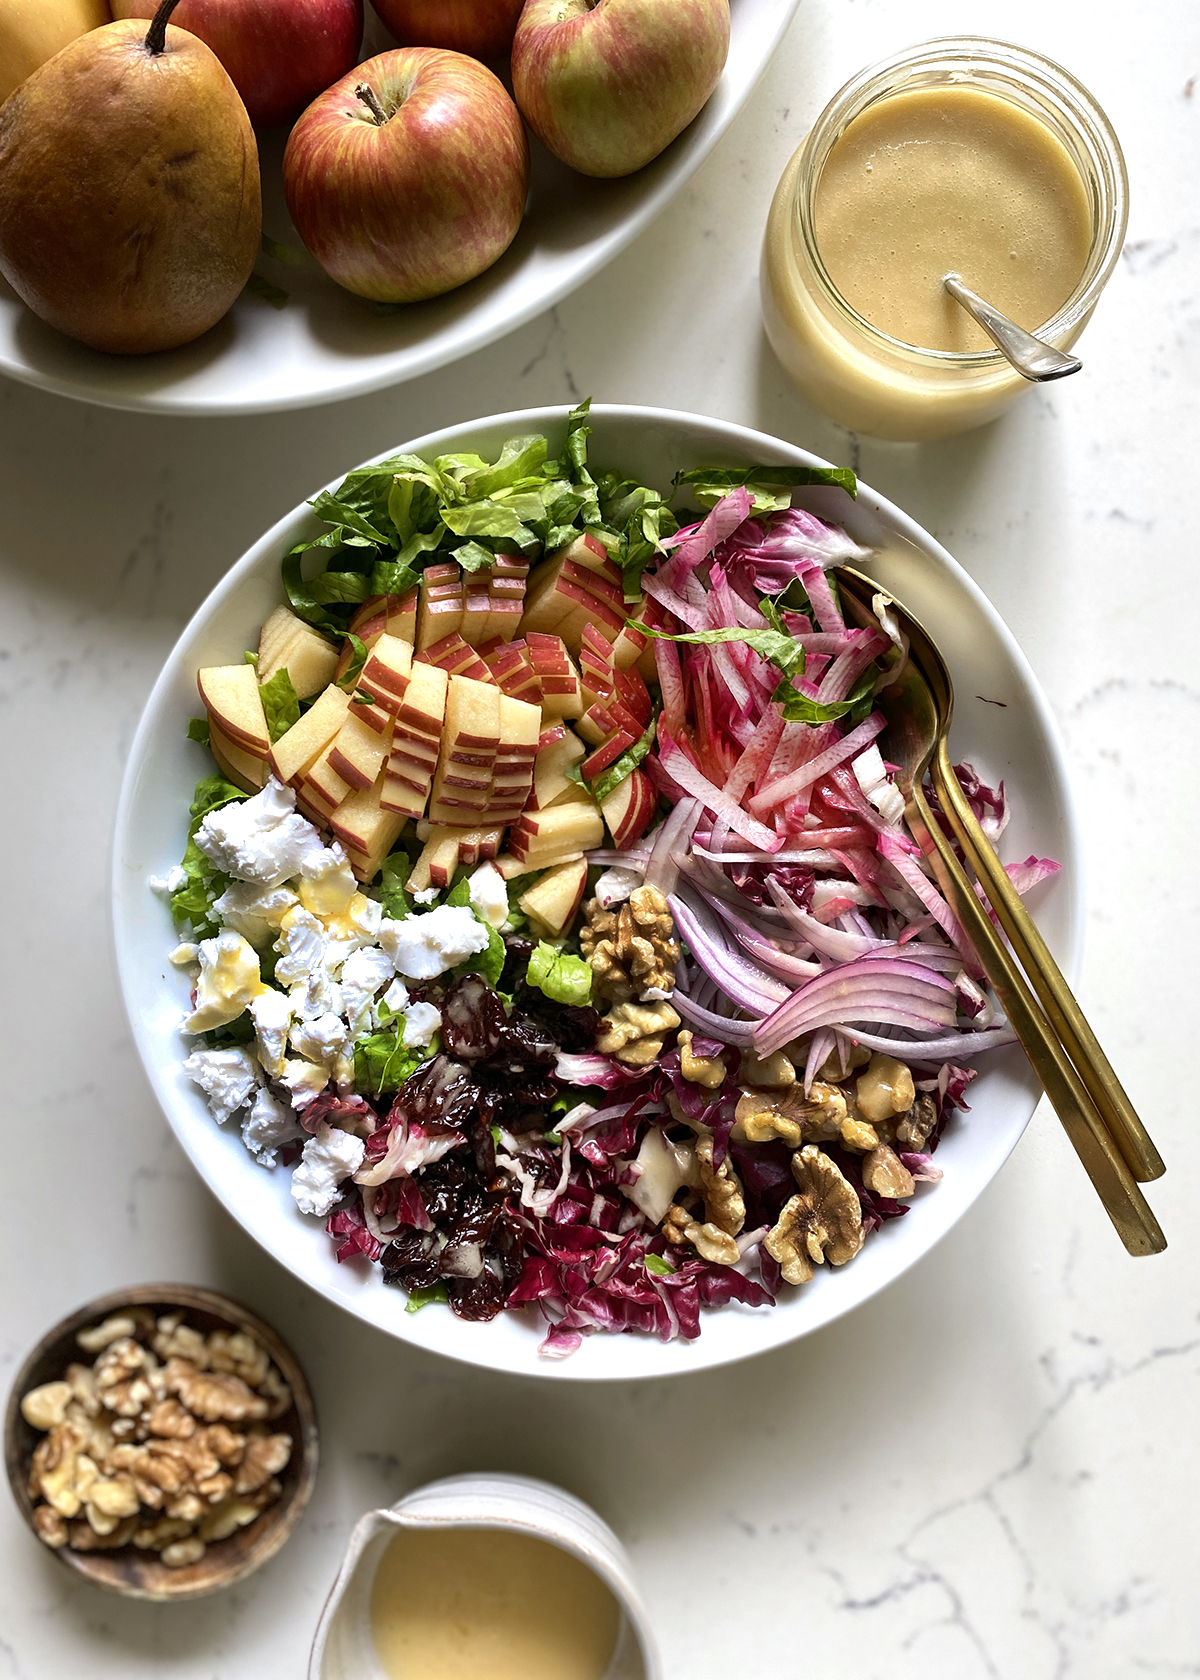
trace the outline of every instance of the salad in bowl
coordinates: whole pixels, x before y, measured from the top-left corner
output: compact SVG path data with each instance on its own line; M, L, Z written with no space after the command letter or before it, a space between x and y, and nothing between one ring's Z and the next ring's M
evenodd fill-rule
M488 449L409 450L361 468L311 503L315 519L258 574L258 617L244 646L205 644L189 670L201 702L186 728L200 762L180 862L150 883L170 909L179 1079L287 1195L293 1221L320 1234L361 1309L372 1292L478 1339L515 1320L544 1361L561 1361L599 1340L690 1344L725 1316L756 1323L815 1290L838 1289L890 1230L945 1195L942 1140L974 1127L972 1081L1015 1040L912 836L886 754L887 696L907 655L880 593L877 630L846 622L833 567L872 564L875 548L801 499L854 503L853 475L808 461L756 459L732 468L681 457L665 484L617 463L584 404L556 429L515 431ZM1009 818L1005 784L983 763L962 771L980 820L997 837ZM1036 853L1008 868L1024 891L1059 867Z

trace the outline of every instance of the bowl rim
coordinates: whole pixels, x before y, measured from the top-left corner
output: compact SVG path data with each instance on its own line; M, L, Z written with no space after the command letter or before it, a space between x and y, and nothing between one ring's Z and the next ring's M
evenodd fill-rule
M257 1230L225 1202L189 1143L171 1121L172 1097L158 1064L144 1051L126 970L132 959L122 933L122 862L135 815L139 774L159 712L168 701L182 652L195 635L269 558L276 561L305 528L319 525L306 499L279 518L241 557L203 599L179 635L149 695L131 745L117 805L112 855L113 935L122 996L143 1069L168 1122L201 1177L259 1246L307 1285L384 1334L476 1367L565 1381L642 1381L740 1362L824 1328L887 1287L932 1250L960 1220L995 1177L1022 1136L1038 1101L997 1159L992 1172L966 1195L955 1215L922 1246L904 1256L868 1296L843 1291L818 1322L744 1349L718 1353L692 1342L693 1360L641 1371L601 1369L572 1372L570 1361L538 1361L522 1368L488 1355L464 1337L454 1345L433 1344L379 1323L361 1301L328 1293L289 1257L270 1249ZM1071 788L1061 733L1044 691L1012 632L974 579L925 528L896 505L859 480L857 503L948 574L986 623L1024 685L1029 712L1037 728L1060 803L1057 811L1067 865L1060 880L1063 932L1056 952L1069 982L1077 976L1082 945L1085 891L1078 814ZM721 436L713 451L824 468L832 463L797 444L740 424L690 411L638 404L592 403L588 418L595 432L609 419L643 426L690 427ZM566 420L567 404L557 403L508 411L451 424L385 449L346 470L375 464L397 453L433 454L464 446L464 433L552 432ZM333 476L321 489L336 489L345 472Z
M163 1603L185 1602L207 1596L241 1582L275 1556L295 1531L311 1498L319 1466L319 1431L314 1398L299 1360L277 1331L239 1301L207 1287L181 1283L135 1285L111 1292L72 1311L39 1338L16 1371L10 1387L5 1416L5 1458L10 1490L30 1534L64 1566L91 1584L124 1597ZM48 1548L32 1527L33 1502L26 1487L31 1455L28 1443L29 1426L20 1412L21 1399L36 1384L32 1375L47 1359L59 1364L80 1328L133 1308L157 1308L207 1314L239 1330L247 1330L263 1345L291 1390L298 1427L289 1464L296 1463L296 1484L260 1515L272 1517L245 1552L222 1568L221 1542L214 1542L200 1563L164 1579L159 1587L122 1579L115 1569L102 1567L129 1549L77 1551L70 1547ZM201 1570L201 1579L192 1578L191 1570Z

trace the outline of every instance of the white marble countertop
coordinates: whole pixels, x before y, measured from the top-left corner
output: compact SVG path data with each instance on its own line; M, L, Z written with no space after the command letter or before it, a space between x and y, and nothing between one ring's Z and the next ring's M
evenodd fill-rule
M312 1511L288 1550L242 1588L187 1608L116 1601L73 1581L1 1501L0 1674L26 1680L295 1678L351 1520L431 1475L486 1466L548 1476L591 1500L625 1538L639 1567L672 1680L856 1675L868 1680L1102 1680L1199 1674L1196 1376L1200 1353L1193 1217L1190 970L1199 939L1194 479L1200 440L1200 24L1192 0L1161 0L1136 16L1114 0L805 0L777 59L721 146L658 225L563 306L454 369L345 405L244 421L164 421L98 410L0 383L0 700L8 816L3 827L6 1160L4 1378L50 1322L91 1296L132 1281L186 1279L230 1290L274 1322L307 1363L323 1421L324 1467ZM107 911L109 834L123 758L155 671L187 616L252 538L316 486L367 455L446 422L586 394L719 413L847 462L936 533L988 592L1023 644L1062 724L1089 848L1090 908L1081 997L1171 1165L1150 1196L1172 1243L1157 1260L1127 1259L1047 1107L990 1190L938 1250L870 1305L811 1339L742 1367L654 1385L567 1389L478 1373L393 1344L306 1291L225 1217L175 1146L141 1075L116 992ZM921 37L967 31L1018 40L1065 62L1101 99L1124 142L1133 186L1129 245L1081 349L1088 367L983 431L922 448L859 443L823 421L788 388L761 336L756 289L757 243L773 183L818 108L857 67Z

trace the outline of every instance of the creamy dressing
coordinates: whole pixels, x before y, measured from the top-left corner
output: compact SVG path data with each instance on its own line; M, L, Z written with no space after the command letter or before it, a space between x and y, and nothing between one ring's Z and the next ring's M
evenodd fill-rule
M832 147L817 187L814 222L818 249L836 289L871 325L911 346L957 352L989 349L990 341L941 286L946 272L958 272L969 287L1031 331L1048 322L1071 295L1084 270L1093 231L1086 187L1066 148L1044 123L1011 100L975 88L943 86L896 93L873 104L854 119Z
M387 1680L603 1680L610 1666L618 1633L619 1611L612 1593L584 1563L542 1540L505 1531L457 1529L399 1531L382 1555L371 1590L370 1621L375 1649Z

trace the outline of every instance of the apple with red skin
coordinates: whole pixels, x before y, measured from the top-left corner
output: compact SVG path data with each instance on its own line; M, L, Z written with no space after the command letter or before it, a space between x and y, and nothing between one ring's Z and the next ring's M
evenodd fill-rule
M360 66L316 99L296 122L284 154L283 175L289 212L304 244L335 281L354 293L375 301L405 303L435 297L477 276L497 260L514 238L524 213L529 177L529 147L520 115L497 76L472 57L428 48L404 48L382 54Z
M512 47L512 78L517 105L542 143L570 167L588 176L612 178L630 174L651 161L693 120L711 95L725 66L730 36L729 0L526 0Z
M363 28L363 0L181 0L170 21L204 41L216 55L234 83L255 127L269 127L292 121L315 96L355 65L361 48ZM113 18L153 18L160 0L112 0Z
M401 44L438 47L459 52L487 61L503 58L511 51L514 32L525 0L372 0L375 10L385 25Z

